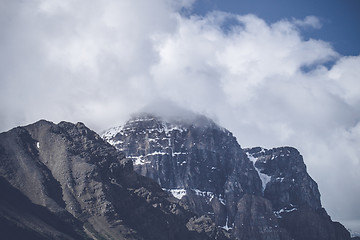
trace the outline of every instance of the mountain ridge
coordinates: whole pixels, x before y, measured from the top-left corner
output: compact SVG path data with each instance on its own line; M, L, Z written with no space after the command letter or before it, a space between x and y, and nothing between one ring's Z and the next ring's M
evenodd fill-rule
M322 207L317 184L308 174L302 157L296 148L284 147L271 149L255 148L242 149L231 132L214 123L206 126L198 128L196 124L182 123L178 120L174 121L151 114L140 114L143 118L134 116L115 132L106 132L101 136L134 160L134 168L138 173L151 178L158 182L163 188L172 193L190 206L191 210L199 214L210 214L217 225L231 232L232 236L239 239L291 239L284 234L284 230L297 239L349 239L347 231L340 227L335 231L330 230L335 225ZM289 218L296 213L310 215L322 223L317 225L318 231L304 220L301 224L305 227L305 234L285 224L284 218L290 219L293 226L299 222ZM260 235L251 229L257 224L250 225L246 222L257 219L267 219L258 229L270 227L270 235L264 232ZM263 210L247 214L255 215L255 219L241 217L248 207L252 206L253 202L258 202L254 205L264 205ZM219 174L213 174L213 170L230 168L237 174L232 174L228 171L223 171ZM191 181L183 182L188 176L197 180L195 184ZM264 209L271 209L271 214L266 217L268 211ZM206 182L216 182L218 186ZM338 238L339 232L343 238ZM167 180L173 181L170 185ZM248 224L247 228L241 227Z
M341 224L333 222L321 205L317 185L307 173L302 157L295 148L264 149L260 148L242 149L233 134L206 117L194 115L186 119L174 118L165 120L148 114L140 121L130 120L127 126L117 128L107 140L114 145L119 144L121 151L105 141L82 123L61 122L57 124L44 120L8 131L0 134L0 187L2 193L7 193L6 198L0 199L0 223L7 228L1 236L7 239L212 239L224 240L228 239L295 240L315 239L346 240L351 236ZM28 206L28 210L21 211L21 206ZM269 176L262 179L261 174ZM123 130L120 134L115 132Z

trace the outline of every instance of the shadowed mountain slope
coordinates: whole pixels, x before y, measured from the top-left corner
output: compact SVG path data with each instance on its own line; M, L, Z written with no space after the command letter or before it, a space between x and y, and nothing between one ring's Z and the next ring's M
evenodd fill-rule
M0 133L0 165L1 187L2 193L6 193L6 198L1 198L0 216L1 226L6 226L5 239L115 239L210 239L207 235L203 233L196 227L190 232L186 226L190 220L196 219L195 215L177 204L178 200L162 190L158 184L134 172L132 161L125 158L123 154L101 139L99 135L89 129L81 123L74 124L66 122L55 124L43 120L25 127L19 127L4 133ZM207 226L213 230L217 235L215 227Z

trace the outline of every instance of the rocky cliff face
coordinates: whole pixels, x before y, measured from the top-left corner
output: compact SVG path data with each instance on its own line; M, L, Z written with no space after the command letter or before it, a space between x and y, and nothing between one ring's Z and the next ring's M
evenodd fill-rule
M81 123L74 124L65 122L55 124L45 121L40 121L29 126L16 128L0 135L0 184L2 196L0 200L0 208L1 238L6 239L209 239L210 234L221 239L222 235L215 226L200 220L196 216L179 205L177 199L162 190L159 185L133 171L133 164L131 160L125 158L123 154L104 141L95 133ZM195 221L201 222L201 226L193 225Z
M262 183L257 171L231 132L218 126L212 121L202 116L195 116L190 119L179 119L166 121L150 114L141 114L133 118L120 128L110 130L104 133L103 137L133 160L135 170L139 173L155 180L166 190L182 201L196 214L209 216L219 226L228 232L232 237L240 239L290 239L285 230L280 227L271 207L271 203L262 197ZM252 209L246 214L242 213L244 209Z
M110 129L103 134L103 138L123 152L133 160L135 171L156 181L167 191L171 193L198 215L208 216L234 239L294 239L298 240L313 239L351 239L348 233L339 223L333 223L321 205L320 196L317 185L308 174L302 157L296 149L287 147L268 150L260 148L242 149L231 132L218 126L212 121L202 116L194 116L190 119L168 119L160 118L150 114L141 114L133 117L122 127Z
M257 147L258 148L245 149L246 153L261 177L263 181L263 189L264 197L271 201L275 210L282 213L286 209L295 209L294 206L308 206L313 209L317 209L321 208L320 195L317 184L308 174L302 157L296 149L289 147L276 148L269 150Z
M289 147L274 148L269 150L258 147L250 149L245 149L246 153L261 177L263 181L263 185L264 197L270 200L272 204L274 212L278 218L281 226L287 229L290 234L296 239L307 239L311 240L320 239L350 239L350 235L346 229L340 224L336 222L332 222L325 210L321 205L320 196L317 184L308 174L302 157L296 149Z

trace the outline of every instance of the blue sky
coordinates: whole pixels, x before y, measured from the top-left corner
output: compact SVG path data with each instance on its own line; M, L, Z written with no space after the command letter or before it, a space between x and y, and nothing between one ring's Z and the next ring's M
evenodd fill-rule
M24 1L2 0L0 7L0 131L5 131L16 126L28 124L40 120L82 122L98 132L123 123L134 113L155 105L164 110L169 103L211 117L222 126L232 131L243 147L261 146L267 148L282 146L294 146L301 152L310 174L319 185L323 204L333 219L340 221L349 227L360 231L360 209L357 204L360 197L360 97L359 4L359 0L301 1L288 1L172 0L100 0L30 0Z
M270 22L274 22L285 18L289 19L293 18L297 18L301 19L311 15L318 17L321 21L323 25L321 29L315 31L311 30L303 32L305 37L310 38L318 38L330 42L338 52L344 55L358 55L360 52L360 1L356 0L315 0L317 1L307 0L302 1L296 0L200 0L195 2L192 13L203 15L211 11L217 10L239 14L245 14L252 13Z

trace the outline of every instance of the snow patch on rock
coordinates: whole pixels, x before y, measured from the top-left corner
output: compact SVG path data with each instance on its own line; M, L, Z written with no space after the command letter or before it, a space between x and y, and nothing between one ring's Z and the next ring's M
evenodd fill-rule
M261 172L261 170L256 167L255 164L257 160L257 158L253 157L251 154L247 153L247 155L250 161L252 162L255 169L257 171L260 178L262 182L262 191L264 192L265 189L267 184L270 182L271 178L272 177L268 175Z
M229 226L227 225L229 225L228 221L228 217L227 215L226 222L225 226L222 226L221 228L227 231L234 229L233 228Z
M186 189L167 189L163 188L163 190L170 193L176 198L180 200L181 199L186 195Z

